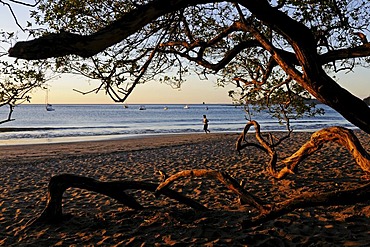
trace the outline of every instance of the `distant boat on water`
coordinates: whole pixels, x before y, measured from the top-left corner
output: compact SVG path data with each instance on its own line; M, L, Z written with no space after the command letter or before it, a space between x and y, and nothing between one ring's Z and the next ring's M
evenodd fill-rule
M168 110L168 107L166 106L165 105L164 110Z
M127 109L125 108L128 108L128 106L129 105L125 104L124 103L123 108Z
M185 104L184 109L189 109L189 107L190 106L186 105Z
M55 110L52 106L52 104L46 104L46 110L49 111L55 111Z
M208 106L207 107L206 105L205 110L208 110ZM204 105L205 105L205 102L201 103Z
M47 89L46 92L45 107L47 111L55 111L55 110L52 105L52 104L49 103L49 100L48 95L49 89Z
M146 110L146 107L142 105L142 106L139 107L139 110Z

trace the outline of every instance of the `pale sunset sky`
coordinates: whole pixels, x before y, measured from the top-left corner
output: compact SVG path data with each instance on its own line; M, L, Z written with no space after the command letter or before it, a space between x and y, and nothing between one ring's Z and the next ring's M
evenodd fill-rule
M231 99L228 96L228 91L234 89L233 84L223 88L215 87L215 79L206 80L200 80L195 76L190 78L182 85L181 89L174 89L167 85L153 81L137 86L127 100L127 104L147 104L151 103L166 104L176 103L183 104L198 104L204 102L209 104L214 103L231 103ZM68 75L63 75L61 78L48 82L49 88L49 102L53 104L106 104L115 103L103 92L97 94L82 95L72 90L75 89L82 91L89 91L95 88L99 82L95 82L81 77ZM370 69L358 68L354 72L337 74L337 82L342 86L358 97L363 98L370 96ZM14 19L11 15L10 11L4 6L0 6L0 31L21 31L16 25ZM15 13L21 25L25 26L28 14L28 8L19 6L15 8ZM31 103L36 104L45 104L46 91L39 90L34 92L33 91ZM19 39L24 41L27 37ZM4 47L1 49L9 49Z

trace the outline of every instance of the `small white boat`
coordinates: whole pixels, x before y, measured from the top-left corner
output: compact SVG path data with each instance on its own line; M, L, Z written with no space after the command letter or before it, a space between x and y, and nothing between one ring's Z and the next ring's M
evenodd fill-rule
M139 107L139 110L146 110L146 107L142 105L142 106Z
M186 105L185 104L184 109L189 109L189 107L190 106Z
M168 107L166 106L165 105L164 110L168 110Z

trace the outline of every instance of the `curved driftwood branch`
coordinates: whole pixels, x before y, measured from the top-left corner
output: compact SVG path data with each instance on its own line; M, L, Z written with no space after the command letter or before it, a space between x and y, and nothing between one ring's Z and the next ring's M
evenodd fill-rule
M260 126L257 121L252 120L247 123L243 131L237 140L236 145L236 150L239 152L243 149L249 146L254 146L259 148L267 153L270 157L269 165L268 166L268 170L273 177L276 173L277 154L275 150L273 145L268 143L261 135ZM255 130L255 134L256 138L260 144L260 145L254 143L250 143L246 141L246 136L249 130L249 129L253 126Z
M128 189L145 190L154 192L158 186L158 184L138 181L120 181L102 182L91 178L70 174L62 174L51 178L48 188L48 198L46 207L38 218L33 220L27 224L28 226L37 222L57 222L62 220L65 216L62 212L62 196L67 189L72 187L84 189L103 194L115 199L119 202L133 209L143 209L144 207L137 202L132 196L126 194L124 191ZM197 210L207 210L207 208L191 199L186 197L175 191L168 189L164 189L161 193L167 196Z
M225 172L221 172L213 170L200 169L198 170L187 170L179 172L171 176L161 183L156 190L155 195L158 196L162 193L164 189L168 188L172 183L181 178L186 177L205 177L219 180L223 184L232 191L237 194L242 201L258 209L262 213L269 209L269 205L263 205L262 201L252 195L242 188L242 187L238 182Z
M299 208L305 208L319 206L353 205L357 203L366 202L370 200L370 182L364 185L357 188L347 190L337 191L322 193L305 193L298 197L275 204L269 212L260 215L250 220L244 221L242 225L245 228L256 226L277 218Z
M297 151L292 155L281 162L286 164L287 168L292 171L297 171L297 165L303 160L321 148L325 143L330 142L334 142L339 144L347 148L361 169L367 173L370 173L370 156L362 146L360 142L352 130L341 127L334 126L334 127L325 128L316 132L312 134L311 139L307 142Z
M268 165L268 169L271 175L277 179L281 179L285 177L289 174L293 174L297 172L299 163L319 149L327 142L335 142L345 147L349 150L356 162L366 174L370 174L370 156L362 146L360 142L352 130L342 127L335 126L333 127L325 128L314 133L311 137L309 141L305 143L302 147L289 157L288 157L281 161L286 165L280 171L276 171L276 166L278 158L273 145L268 143L262 138L259 124L255 121L249 121L237 140L236 145L237 152L248 146L254 146L259 148L266 152L271 157ZM246 135L251 126L254 126L256 133L256 138L261 145L248 143L246 140Z

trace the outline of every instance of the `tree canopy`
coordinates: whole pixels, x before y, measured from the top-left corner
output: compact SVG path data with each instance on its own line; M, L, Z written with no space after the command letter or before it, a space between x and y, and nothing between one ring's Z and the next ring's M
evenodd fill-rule
M16 43L8 52L11 57L29 60L49 59L57 71L79 73L94 79L100 79L102 83L95 91L104 89L116 102L124 101L137 84L156 78L178 87L188 73L197 73L200 77L205 78L210 75L217 75L220 84L233 83L239 88L243 99L249 102L266 102L270 105L285 107L293 105L297 110L310 95L330 106L355 125L370 134L370 108L360 99L338 85L333 76L337 71L350 70L357 66L369 66L370 44L365 36L369 33L370 2L366 0L332 0L310 1L282 0L203 1L183 0L167 1L163 0L145 1L98 1L94 0L78 1L46 1L40 0L37 10L32 11L31 15L37 24L46 28L31 31L35 39Z

